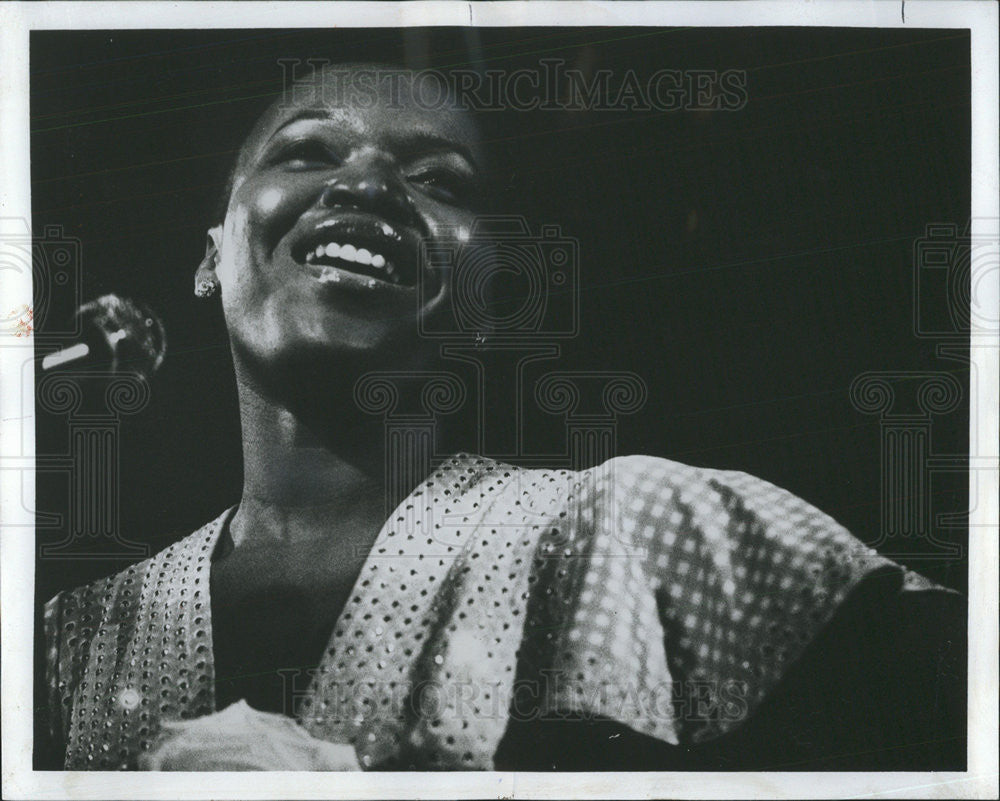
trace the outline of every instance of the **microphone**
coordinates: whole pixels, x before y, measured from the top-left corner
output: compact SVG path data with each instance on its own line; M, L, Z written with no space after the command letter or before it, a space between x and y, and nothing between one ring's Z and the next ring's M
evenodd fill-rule
M96 367L113 372L136 372L149 379L163 362L166 350L166 337L162 322L156 314L144 304L113 294L106 294L79 307L75 316L80 321L81 339L70 346L44 356L41 365L42 371L87 369Z

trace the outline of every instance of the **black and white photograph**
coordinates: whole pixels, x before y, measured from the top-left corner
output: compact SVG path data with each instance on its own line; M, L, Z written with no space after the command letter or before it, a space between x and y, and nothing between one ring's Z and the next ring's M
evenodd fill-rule
M997 789L997 360L1000 350L996 4L876 1L859 3L558 3L14 3L4 10L2 224L4 796L12 798L795 797L990 797Z

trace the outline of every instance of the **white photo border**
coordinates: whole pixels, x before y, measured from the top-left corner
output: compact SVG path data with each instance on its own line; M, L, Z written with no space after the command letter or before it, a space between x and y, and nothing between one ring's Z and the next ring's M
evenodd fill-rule
M0 332L0 523L0 608L2 612L2 792L4 798L86 799L445 798L830 798L835 797L994 798L998 791L998 478L998 361L1000 342L974 330L987 344L972 349L973 371L981 377L970 423L970 453L988 454L993 467L970 476L969 609L969 736L967 772L924 773L525 773L503 772L317 774L313 773L94 773L32 770L34 530L30 513L34 490L33 374L23 369L33 341ZM28 33L32 30L72 30L462 26L613 26L942 28L971 30L972 131L971 172L973 235L1000 217L1000 181L998 177L998 4L971 0L826 0L811 2L591 2L568 0L561 2L71 2L3 3L0 15L0 218L30 220ZM31 276L0 269L0 293L7 307L32 304ZM985 320L1000 318L1000 274L985 277Z

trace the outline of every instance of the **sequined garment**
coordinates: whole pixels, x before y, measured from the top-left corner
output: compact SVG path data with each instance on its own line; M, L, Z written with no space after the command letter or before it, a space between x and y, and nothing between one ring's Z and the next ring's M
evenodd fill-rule
M933 586L866 548L830 517L763 480L738 472L695 468L649 456L622 457L585 471L525 469L462 453L446 461L398 506L377 537L316 672L299 678L297 718L314 737L353 745L364 768L489 769L511 716L599 715L671 744L704 742L732 730L757 707L860 580L878 571L897 572L904 587L920 590ZM165 721L199 716L215 711L209 564L228 512L157 555L112 577L56 596L46 606L49 686L67 769L133 769Z

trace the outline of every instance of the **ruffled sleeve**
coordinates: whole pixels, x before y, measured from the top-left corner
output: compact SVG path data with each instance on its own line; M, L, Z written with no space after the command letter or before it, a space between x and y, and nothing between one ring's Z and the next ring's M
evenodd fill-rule
M580 551L575 572L564 589L571 611L553 652L554 667L565 680L548 696L548 706L620 721L638 731L675 744L706 742L731 731L751 716L854 590L864 579L882 574L902 589L905 571L860 542L834 520L787 491L745 473L695 468L651 456L617 458L587 472L571 498L572 544Z

